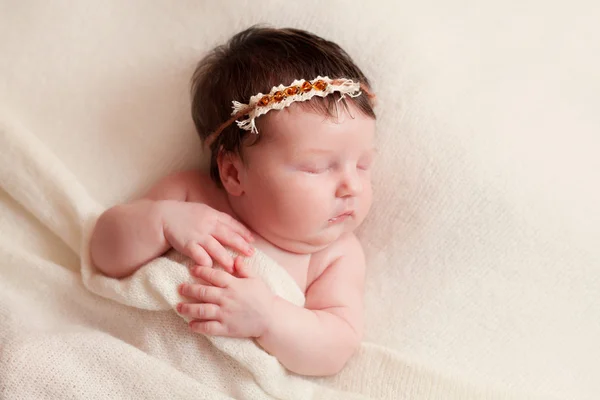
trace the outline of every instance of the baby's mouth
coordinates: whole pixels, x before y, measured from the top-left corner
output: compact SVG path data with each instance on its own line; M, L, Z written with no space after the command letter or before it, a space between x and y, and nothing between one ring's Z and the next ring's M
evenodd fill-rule
M349 217L353 216L354 212L352 211L347 211L339 215L328 220L329 223L337 223L342 222L348 218Z

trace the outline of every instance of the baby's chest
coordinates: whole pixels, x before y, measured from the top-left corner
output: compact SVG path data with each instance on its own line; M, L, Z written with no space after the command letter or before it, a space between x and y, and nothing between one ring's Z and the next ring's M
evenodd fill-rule
M302 291L304 293L308 285L308 280L310 259L310 255L296 254L285 252L265 242L258 240L254 244L261 252L268 256L284 269L285 269L294 280Z
M283 266L289 274L295 281L304 294L307 287L307 273L308 267L291 267L289 266L287 267Z

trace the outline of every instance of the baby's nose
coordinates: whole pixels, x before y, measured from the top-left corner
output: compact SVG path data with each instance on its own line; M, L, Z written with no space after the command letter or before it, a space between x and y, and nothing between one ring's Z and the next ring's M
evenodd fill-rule
M343 176L341 181L338 187L338 197L350 197L358 195L363 189L361 181L356 171L347 171Z

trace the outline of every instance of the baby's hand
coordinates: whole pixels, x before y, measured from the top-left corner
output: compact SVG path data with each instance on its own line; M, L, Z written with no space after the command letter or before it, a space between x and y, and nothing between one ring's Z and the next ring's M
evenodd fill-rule
M220 212L205 204L199 203L172 201L163 201L161 205L162 221L164 237L174 249L190 258L197 264L209 267L213 266L213 259L229 271L233 271L233 259L225 249L224 245L249 256L254 252L248 242L253 241L252 234L245 226L226 213Z
M237 257L235 261L235 276L221 270L204 267L197 267L192 271L193 275L209 283L209 285L197 284L182 284L179 291L182 295L199 301L199 303L181 303L177 306L177 310L180 314L194 319L189 324L192 331L208 335L243 338L258 337L262 336L267 327L270 316L270 309L275 296L261 279L253 275L243 263L241 257Z

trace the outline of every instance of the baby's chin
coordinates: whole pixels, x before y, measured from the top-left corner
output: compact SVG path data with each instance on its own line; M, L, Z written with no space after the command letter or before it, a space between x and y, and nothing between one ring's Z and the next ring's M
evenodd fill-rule
M348 226L345 227L341 226L339 227L332 227L335 229L324 229L323 231L310 235L300 235L281 237L264 237L270 242L283 250L294 253L301 254L311 254L322 250L328 247L337 241L344 234L353 230Z

